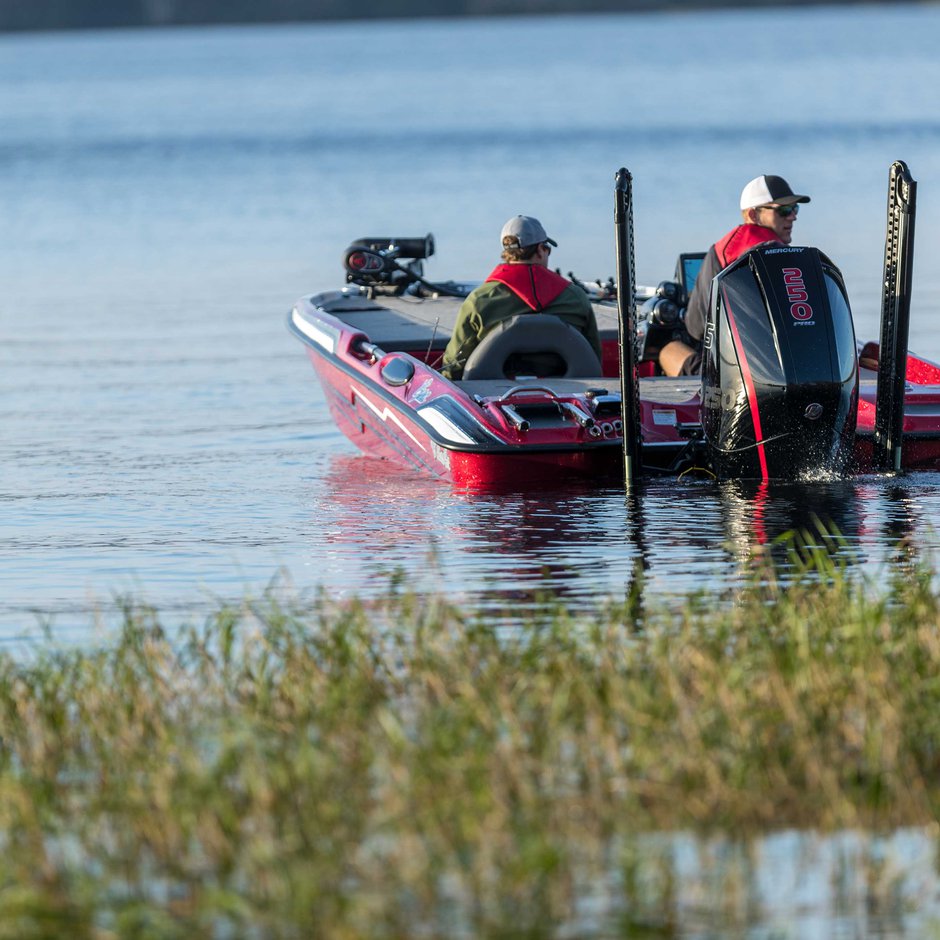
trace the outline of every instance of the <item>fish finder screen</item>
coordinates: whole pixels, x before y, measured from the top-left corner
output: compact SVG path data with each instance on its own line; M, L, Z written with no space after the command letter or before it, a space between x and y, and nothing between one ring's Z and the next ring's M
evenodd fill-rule
M678 279L687 292L691 292L704 259L704 253L697 253L693 254L684 254L680 256L680 261L678 275Z

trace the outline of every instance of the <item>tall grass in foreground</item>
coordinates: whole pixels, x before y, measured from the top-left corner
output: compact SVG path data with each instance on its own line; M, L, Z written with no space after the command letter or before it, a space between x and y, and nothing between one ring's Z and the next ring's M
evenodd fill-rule
M936 823L940 801L940 638L937 597L927 570L904 570L878 591L831 568L782 588L764 572L730 604L705 592L690 599L680 615L609 602L594 617L573 619L559 601L510 634L441 600L395 592L377 604L317 602L300 611L267 602L219 611L204 624L168 637L154 612L130 604L115 642L99 649L60 649L45 641L32 657L0 657L0 937L289 937L680 936L674 876L667 853L648 850L653 831L722 832L737 837L787 827L889 829ZM731 924L748 912L724 910Z

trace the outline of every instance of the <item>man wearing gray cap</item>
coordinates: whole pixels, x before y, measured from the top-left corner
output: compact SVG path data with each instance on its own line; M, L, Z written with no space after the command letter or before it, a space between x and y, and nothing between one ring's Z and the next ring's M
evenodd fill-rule
M700 372L702 359L701 344L704 335L713 277L750 249L769 242L790 243L800 204L810 202L810 197L794 193L782 176L762 175L750 181L741 192L740 205L743 221L710 248L698 273L685 315L685 328L696 348L680 340L674 340L664 346L659 355L660 366L667 375L693 375Z
M600 360L601 351L595 314L587 295L581 288L547 267L552 247L558 244L547 235L539 220L519 214L506 222L501 233L503 263L498 265L481 285L471 292L460 308L453 333L445 351L441 373L454 381L461 377L468 358L487 333L500 323L520 314L551 314L569 323L586 337ZM534 374L545 375L550 371L541 371L536 363L532 365Z

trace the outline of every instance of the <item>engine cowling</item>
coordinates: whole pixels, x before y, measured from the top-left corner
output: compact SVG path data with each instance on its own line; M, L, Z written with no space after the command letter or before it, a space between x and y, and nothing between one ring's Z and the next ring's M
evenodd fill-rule
M824 473L843 473L851 459L857 414L858 370L853 320L843 278L834 264L817 248L769 244L749 251L713 280L704 344L702 372L703 428L716 472L721 478L801 479Z

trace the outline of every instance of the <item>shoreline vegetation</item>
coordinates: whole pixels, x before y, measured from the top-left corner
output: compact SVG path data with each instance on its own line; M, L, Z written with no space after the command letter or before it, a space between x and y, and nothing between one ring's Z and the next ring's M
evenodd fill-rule
M733 597L697 592L678 610L643 606L641 584L585 616L548 597L512 629L437 597L411 594L393 579L381 600L280 602L271 597L217 610L202 623L168 631L155 610L128 601L117 635L96 647L63 647L47 635L23 656L0 651L0 938L373 937L679 937L693 923L744 930L754 913L748 869L754 839L783 831L868 834L873 840L909 827L936 845L940 787L940 599L930 566L902 558L878 584L803 539L790 548L798 574L782 585L768 560ZM692 835L714 848L691 914L682 907L682 872L670 836ZM874 845L858 883L869 893L863 904L898 904L900 874Z
M782 6L847 5L878 5L879 0L357 0L270 0L263 4L248 0L65 0L45 0L41 3L25 3L20 0L0 0L0 32L302 22L383 19L600 13L673 12L728 8L769 8Z

